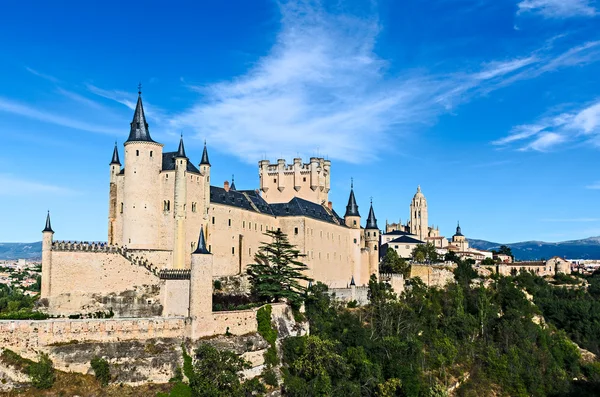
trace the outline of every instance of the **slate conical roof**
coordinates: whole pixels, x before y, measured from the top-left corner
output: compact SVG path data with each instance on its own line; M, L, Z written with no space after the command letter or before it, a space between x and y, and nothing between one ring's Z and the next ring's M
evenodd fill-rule
M457 226L455 236L463 236L463 234L461 232L461 228L459 223L458 221Z
M366 229L378 229L377 222L377 220L374 214L374 212L372 202L371 203L371 204L367 220Z
M352 276L350 284L350 286L356 286L355 281L353 276Z
M185 155L185 150L184 146L183 137L181 136L179 145L178 150L175 156L177 158L187 158L186 153Z
M230 190L234 190L235 192L236 188L234 180L234 175L232 175L232 182L230 186Z
M210 164L208 156L206 142L205 142L202 156L201 160L200 165L209 165L210 167Z
M196 250L192 253L195 254L210 254L210 253L207 248L204 235L203 228L201 227L198 244Z
M118 152L117 144L115 141L115 145L113 153L112 158L110 165L116 164L121 165Z
M348 202L346 209L345 217L354 216L360 216L358 209L358 207L353 190L353 184L351 184L351 190Z
M133 119L130 125L130 133L128 138L126 142L139 141L156 142L151 139L148 127L146 120L141 97L141 90L138 93L138 98L134 114Z
M54 231L52 230L50 218L49 212L48 210L46 221L45 227L43 231L41 232L49 232L54 233Z

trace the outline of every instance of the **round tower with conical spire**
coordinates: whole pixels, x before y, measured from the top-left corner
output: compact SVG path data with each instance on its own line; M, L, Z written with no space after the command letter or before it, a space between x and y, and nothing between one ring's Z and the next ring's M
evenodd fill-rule
M174 157L175 165L174 198L174 214L175 220L174 241L173 264L173 269L181 269L185 268L185 255L186 241L185 224L186 214L187 186L186 173L189 159L186 155L184 145L183 137L181 135L178 150Z
M159 226L154 215L161 212L160 180L159 175L162 168L162 151L163 145L154 141L151 137L143 106L140 86L138 92L138 97L133 119L130 125L130 135L124 144L125 152L124 184L122 204L117 204L122 212L122 223L123 227L122 238L122 244L130 248L144 249L162 247L164 246L164 242L159 241Z
M344 220L347 227L355 229L360 229L360 216L353 189L353 180L351 180L351 189L349 198L348 203L346 207L346 211L344 216Z
M377 221L374 212L372 199L365 229L365 246L369 251L369 275L374 274L378 276L379 255L380 237L380 232L378 228Z
M109 196L108 235L108 244L116 244L117 213L118 209L117 186L117 176L121 170L121 165L118 150L117 143L116 140L111 161L109 165L110 169Z
M211 166L208 154L206 141L204 141L204 146L200 164L199 165L199 169L204 179L204 189L203 193L204 201L203 205L204 211L203 217L206 221L208 219L208 215L207 210L210 205L210 180Z
M212 301L213 285L212 281L213 271L213 256L207 248L204 233L204 229L201 225L200 230L198 243L195 250L191 255L190 289L189 310L189 315L192 321L192 339L196 339L200 337L210 335L212 330L206 326L210 326L212 318L208 319L212 314Z
M52 250L53 236L54 232L51 226L50 215L49 210L46 219L45 227L42 232L43 236L42 243L42 269L41 292L41 298L46 298L50 297L51 291L52 254Z

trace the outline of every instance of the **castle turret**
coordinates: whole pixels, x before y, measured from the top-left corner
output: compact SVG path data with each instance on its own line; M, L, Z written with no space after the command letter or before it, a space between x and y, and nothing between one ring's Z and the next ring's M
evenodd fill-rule
M189 159L186 157L184 145L183 137L181 136L177 153L174 157L175 165L174 200L174 214L175 222L174 241L173 264L173 269L183 269L185 266L185 244L186 240L185 231L186 205L187 193L186 172Z
M160 213L162 199L160 195L160 179L159 174L162 169L162 145L152 140L146 120L142 103L141 90L139 93L133 119L130 125L130 134L124 145L125 149L124 189L122 203L120 210L122 210L123 239L122 243L128 247L142 249L161 247L164 243L159 240L159 226L155 214Z
M116 140L115 145L113 150L112 159L109 165L110 167L109 199L108 230L108 243L112 245L116 243L115 238L116 231L117 205L117 176L121 170L121 166Z
M42 243L42 269L41 292L41 298L47 298L50 296L51 284L52 258L52 250L53 236L54 232L51 226L50 215L48 210L45 227L42 232L43 236Z
M367 221L365 229L365 246L369 251L369 273L370 275L374 274L378 275L379 255L379 250L380 236L379 234L380 232L377 225L377 220L374 214L373 206L371 200L371 204Z
M360 228L360 216L353 189L353 181L351 181L351 190L344 218L346 226L351 228L358 229Z
M208 219L208 215L207 210L210 205L210 177L211 165L209 159L206 142L205 140L201 161L199 165L199 169L204 179L204 185L203 193L204 203L203 210L203 217L205 220Z
M191 256L190 295L189 310L192 323L192 338L194 339L211 334L213 330L208 327L212 322L208 317L212 316L212 299L213 285L212 281L213 269L213 256L209 251L206 246L203 227L201 227L198 243L196 249Z

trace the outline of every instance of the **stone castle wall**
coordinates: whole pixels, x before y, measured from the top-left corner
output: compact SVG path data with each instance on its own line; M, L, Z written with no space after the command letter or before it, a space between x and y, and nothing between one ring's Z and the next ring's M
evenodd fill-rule
M410 278L419 277L427 286L432 287L443 287L449 283L454 281L454 276L453 272L449 269L445 267L437 267L426 265L422 265L412 264L411 269Z

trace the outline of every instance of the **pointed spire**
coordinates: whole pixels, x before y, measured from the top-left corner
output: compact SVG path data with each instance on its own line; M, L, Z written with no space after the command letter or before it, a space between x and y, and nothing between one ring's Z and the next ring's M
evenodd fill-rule
M196 250L192 253L195 254L210 254L210 253L207 248L206 245L204 234L203 227L201 227L198 244Z
M187 158L184 147L183 137L181 134L180 141L177 153L175 156L175 158Z
M146 120L142 102L141 91L141 83L138 88L138 98L134 114L133 119L130 125L130 133L128 138L126 142L137 141L141 141L154 142L151 138Z
M462 234L460 225L459 221L457 221L457 225L456 232L455 236L463 236L463 234Z
M41 232L49 232L54 233L54 231L52 229L51 224L49 211L48 210L46 221L44 230Z
M371 204L367 220L366 229L378 229L376 216L375 218L372 202L372 198L371 200Z
M210 167L210 164L207 151L206 140L204 143L204 147L202 156L201 160L200 165L209 165Z
M115 140L114 152L113 150L112 160L110 164L111 165L116 164L121 165L119 158L118 150L117 146L117 142Z
M355 281L353 276L352 276L350 284L350 286L356 286Z
M234 179L234 175L232 175L232 182L230 186L230 190L234 190L235 191L236 189Z
M358 207L353 190L353 179L351 179L351 190L348 202L346 209L345 217L352 216L360 216L358 209Z

